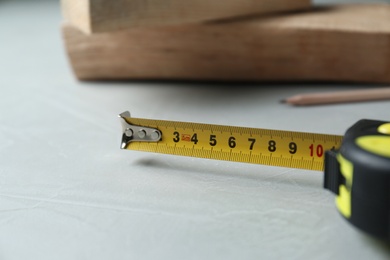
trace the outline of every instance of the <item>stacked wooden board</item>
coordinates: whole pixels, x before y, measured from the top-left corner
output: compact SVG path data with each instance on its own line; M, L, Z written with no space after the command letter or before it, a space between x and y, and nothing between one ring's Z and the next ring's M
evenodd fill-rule
M308 0L232 0L215 3L205 0L173 0L169 1L155 0L146 1L134 0L62 0L62 7L65 19L62 29L66 50L75 75L81 80L121 80L125 79L235 81L328 81L374 83L390 83L390 4L349 4L325 6L312 6Z

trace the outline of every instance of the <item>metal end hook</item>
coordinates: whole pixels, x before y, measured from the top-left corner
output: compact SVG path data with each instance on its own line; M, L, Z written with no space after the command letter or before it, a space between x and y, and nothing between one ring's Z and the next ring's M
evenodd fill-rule
M131 117L131 115L129 111L126 111L122 112L122 113L117 116L123 118L127 117Z
M122 134L121 149L126 149L126 148L130 142L136 142L134 141L143 142L157 142L161 140L162 135L161 131L155 128L148 127L144 126L133 125L129 123L126 119L131 117L129 110L124 112L120 114L119 113L120 120L121 118L122 130Z
M125 149L130 140L126 134L126 130L129 126L129 125L125 118L130 118L131 116L131 115L129 111L125 111L118 115L119 119L120 117L122 128L122 133L123 131L122 138L120 148L123 149Z

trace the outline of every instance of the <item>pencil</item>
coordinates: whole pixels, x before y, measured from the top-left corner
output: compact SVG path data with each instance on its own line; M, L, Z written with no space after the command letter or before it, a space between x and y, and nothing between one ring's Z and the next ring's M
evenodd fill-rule
M337 103L360 102L369 101L390 99L390 87L386 87L382 88L375 88L360 90L339 91L331 92L325 92L304 94L300 94L289 97L280 102L285 103L292 105L302 106L309 105L315 105Z

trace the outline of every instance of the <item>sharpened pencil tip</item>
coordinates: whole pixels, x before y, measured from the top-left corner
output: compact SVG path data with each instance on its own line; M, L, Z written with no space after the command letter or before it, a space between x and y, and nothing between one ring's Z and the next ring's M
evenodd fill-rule
M286 103L288 101L285 99L283 99L278 102L280 103Z

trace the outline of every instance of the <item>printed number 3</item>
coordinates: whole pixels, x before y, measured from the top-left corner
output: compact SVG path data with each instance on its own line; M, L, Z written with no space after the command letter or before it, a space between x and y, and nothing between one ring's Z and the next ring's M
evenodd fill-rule
M176 131L172 134L174 134L175 138L173 138L174 143L175 142L179 142L180 138L180 136L179 132Z

